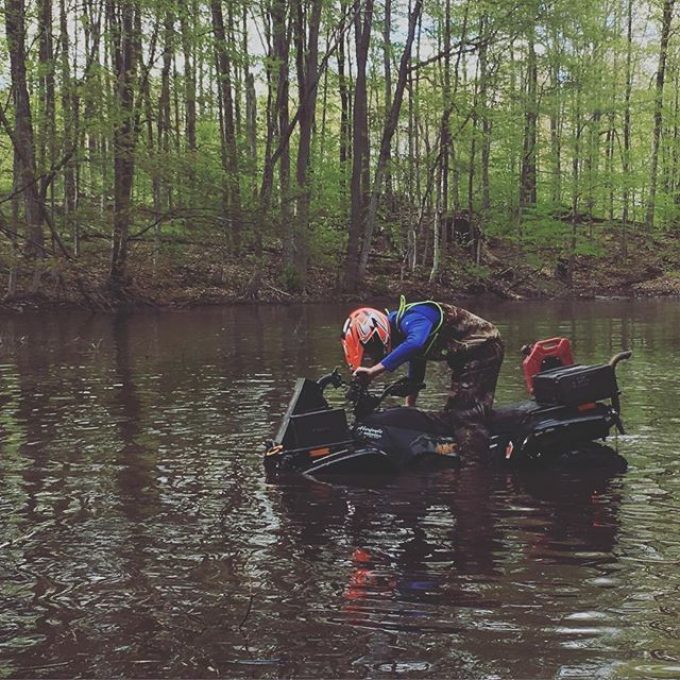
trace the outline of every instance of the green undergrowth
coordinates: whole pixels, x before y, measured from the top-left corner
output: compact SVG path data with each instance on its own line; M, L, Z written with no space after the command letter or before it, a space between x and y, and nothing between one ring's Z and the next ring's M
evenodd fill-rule
M107 286L108 252L100 247L87 247L77 260L49 258L38 261L36 277L34 264L19 259L17 294L4 299L4 308L41 308L54 305L78 306L108 310L124 305L137 306L179 307L252 302L275 302L284 303L398 296L452 298L462 295L492 294L506 299L614 296L680 295L680 245L672 234L652 238L630 233L624 245L617 225L598 225L597 229L581 228L574 248L564 239L523 238L516 234L488 237L474 254L466 245L452 244L443 255L437 272L433 275L431 266L420 263L411 271L401 254L388 249L372 254L368 275L359 292L343 292L342 257L316 257L304 276L292 267L284 267L281 250L271 246L259 257L247 253L237 258L190 244L164 244L156 250L149 244L135 243L130 251L127 277L120 295L113 296ZM10 260L5 256L1 260L7 284Z

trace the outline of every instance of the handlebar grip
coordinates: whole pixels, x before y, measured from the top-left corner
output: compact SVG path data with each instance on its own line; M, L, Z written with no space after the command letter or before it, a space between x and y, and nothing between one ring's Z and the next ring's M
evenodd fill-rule
M354 378L349 385L345 395L346 400L352 402L356 403L361 397L367 393L366 386Z

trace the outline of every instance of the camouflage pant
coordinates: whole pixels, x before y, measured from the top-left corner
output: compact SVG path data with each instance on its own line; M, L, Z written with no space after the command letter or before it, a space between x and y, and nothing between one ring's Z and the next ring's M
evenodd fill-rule
M487 422L492 409L497 380L504 355L504 346L499 337L488 340L478 348L451 357L448 362L452 370L449 395L441 417L447 421L454 432L462 452L483 452L488 446L489 435L487 427Z

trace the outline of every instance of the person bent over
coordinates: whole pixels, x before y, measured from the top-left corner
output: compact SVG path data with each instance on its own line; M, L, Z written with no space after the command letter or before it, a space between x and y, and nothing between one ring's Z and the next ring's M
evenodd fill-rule
M344 323L341 338L346 360L355 377L368 382L386 371L392 372L405 363L409 363L409 381L415 388L406 398L406 406L416 406L419 385L423 383L428 361L446 361L451 370L450 390L443 411L437 414L437 418L447 430L454 433L462 450L482 451L488 447L488 435L487 423L491 412L498 376L504 355L504 347L498 329L491 323L461 307L433 301L425 301L406 304L405 298L401 295L399 309L384 313L368 306L354 310Z

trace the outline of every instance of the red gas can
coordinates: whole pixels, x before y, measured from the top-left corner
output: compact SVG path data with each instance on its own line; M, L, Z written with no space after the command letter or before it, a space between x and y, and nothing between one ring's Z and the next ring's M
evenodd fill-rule
M523 371L526 385L530 394L534 393L533 384L533 378L536 373L553 368L570 365L574 363L569 338L552 338L535 342L529 349L529 353L523 361Z

